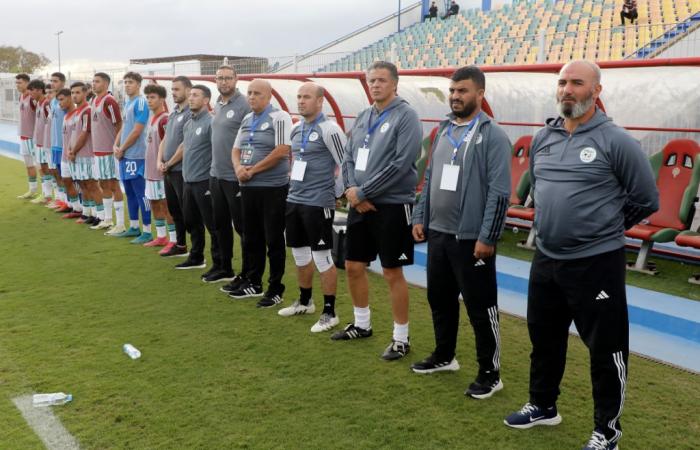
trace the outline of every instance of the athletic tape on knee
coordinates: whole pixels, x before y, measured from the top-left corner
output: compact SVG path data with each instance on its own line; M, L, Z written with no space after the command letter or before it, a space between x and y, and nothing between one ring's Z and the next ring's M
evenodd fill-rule
M325 250L313 251L312 254L314 262L319 272L322 273L332 268L334 264L333 262L331 250L327 249Z
M302 247L298 248L292 248L292 254L294 258L297 267L303 267L311 263L312 259L312 253L310 247Z

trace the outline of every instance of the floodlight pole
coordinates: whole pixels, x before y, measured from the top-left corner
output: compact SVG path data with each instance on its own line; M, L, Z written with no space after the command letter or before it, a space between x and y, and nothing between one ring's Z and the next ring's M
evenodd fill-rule
M60 36L63 32L62 30L55 33L53 33L57 36L58 50L58 70L60 73L61 69L61 53Z

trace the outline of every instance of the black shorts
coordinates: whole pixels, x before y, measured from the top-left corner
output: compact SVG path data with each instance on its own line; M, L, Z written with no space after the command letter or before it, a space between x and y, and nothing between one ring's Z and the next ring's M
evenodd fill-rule
M332 229L334 216L335 211L333 209L287 202L285 218L286 224L286 240L287 246L292 248L311 247L312 251L327 250L332 248L333 242L333 233Z
M413 264L413 252L414 242L411 223L412 205L408 204L374 204L377 210L361 214L351 207L347 221L347 254L346 259L350 261L369 262L374 261L379 254L382 267L387 268L393 268Z

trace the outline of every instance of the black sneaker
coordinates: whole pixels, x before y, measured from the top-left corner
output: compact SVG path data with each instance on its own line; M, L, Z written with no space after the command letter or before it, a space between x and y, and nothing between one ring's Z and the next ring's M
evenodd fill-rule
M236 290L245 280L241 275L234 275L233 279L231 281L220 288L220 291L225 293L228 294Z
M262 299L257 303L257 308L268 308L273 307L283 302L283 297L279 294L273 294L268 291L264 295Z
M362 338L367 338L372 336L372 331L371 327L366 329L361 328L357 327L352 323L350 323L341 331L334 333L331 337L332 340L350 340Z
M454 358L449 361L442 361L436 360L433 354L421 361L412 364L411 369L413 372L421 374L429 374L444 371L456 371L460 369L458 361Z
M195 261L188 258L188 259L181 263L176 265L175 269L183 270L194 269L201 269L206 267L206 262L205 260Z
M618 450L617 442L612 442L606 439L605 435L598 430L594 430L590 439L587 444L582 450Z
M235 290L229 293L229 296L236 299L240 299L252 297L261 297L263 294L262 286L258 285L253 285L250 281L246 280Z
M465 392L465 395L477 399L485 399L491 397L494 393L503 389L503 384L500 378L500 375L498 371L490 371L482 372L480 371L475 381L471 383Z
M102 222L99 218L93 217L91 217L92 221L91 226L97 226ZM87 221L84 223L88 224L89 222Z
M410 352L410 343L393 340L392 339L392 343L386 348L384 352L381 356L381 358L388 361L401 359Z
M173 245L166 251L162 251L159 253L161 257L184 257L188 256L187 246L183 245Z
M555 406L547 408L541 408L528 402L523 407L520 411L515 412L511 414L504 419L504 424L510 427L522 429L527 429L537 425L547 425L552 426L557 425L562 422L562 417L559 415Z
M212 270L202 276L201 278L203 282L208 283L226 282L231 281L234 277L234 272L227 272L220 269L216 270Z
M91 226L96 224L96 220L98 220L97 218L93 216L89 216L83 223L83 224Z

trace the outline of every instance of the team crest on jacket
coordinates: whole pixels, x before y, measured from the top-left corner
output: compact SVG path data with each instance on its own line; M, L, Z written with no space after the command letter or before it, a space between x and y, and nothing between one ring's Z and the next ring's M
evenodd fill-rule
M200 135L202 130L202 129L203 128L199 127L195 130L195 134L198 135Z
M384 133L389 129L390 125L389 123L385 123L381 126L380 131L382 133Z
M183 116L179 116L177 120L179 121L177 122L181 122L183 120Z
M315 142L319 137L318 133L316 132L312 132L309 136L309 141Z
M591 147L587 147L583 149L582 149L579 156L581 161L585 163L589 163L594 161L597 155L597 151L593 148Z
M265 122L265 123L261 125L260 129L263 130L263 131L268 129L270 125L268 122Z
M483 138L482 134L480 133L479 133L476 138L475 144L480 144L482 142ZM466 136L465 139L466 141Z
M233 110L229 110L226 114L226 117L229 119L233 118L235 113Z

